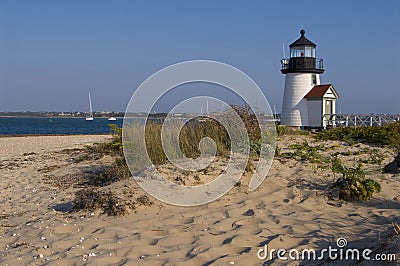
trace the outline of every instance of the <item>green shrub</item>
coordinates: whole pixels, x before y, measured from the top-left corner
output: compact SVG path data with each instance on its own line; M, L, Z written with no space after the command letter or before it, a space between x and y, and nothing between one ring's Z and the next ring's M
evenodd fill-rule
M262 143L261 140L255 140L251 139L249 140L250 148L250 155L257 156L259 156L261 152Z
M334 186L339 192L339 199L348 200L354 199L359 200L369 200L372 196L374 192L380 192L381 188L379 183L369 178L365 179L365 174L361 163L356 167L345 167L339 159L335 159L332 164L331 168L334 173L339 173L343 175L339 179L335 181Z
M281 155L281 148L277 145L279 144L276 144L275 151L274 157L275 156L276 157L280 157Z
M327 148L323 145L312 146L306 141L302 142L304 143L298 144L292 144L288 147L295 150L296 151L281 153L279 149L279 151L278 156L282 158L299 160L304 161L308 161L312 163L323 163L328 161L329 159L323 157L319 152L320 151L325 151Z
M316 139L322 141L331 140L344 141L349 144L352 145L360 141L365 141L372 144L376 144L388 146L397 149L395 150L400 150L400 122L396 122L398 123L387 124L379 126L375 126L367 127L369 126L351 127L339 127L327 130L321 132L316 135Z
M281 125L276 125L276 132L277 136L281 136L286 134L286 128L288 127Z
M372 149L367 152L369 156L368 158L361 161L362 163L375 164L380 165L385 160L386 156L380 153L379 150L375 149Z

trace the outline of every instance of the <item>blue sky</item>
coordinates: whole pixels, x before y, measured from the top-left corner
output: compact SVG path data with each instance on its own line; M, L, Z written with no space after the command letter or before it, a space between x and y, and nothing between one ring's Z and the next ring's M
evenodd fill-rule
M400 113L400 88L398 80L400 76L399 29L400 1L190 1L11 1L0 1L0 111L84 111L88 110L87 95L91 90L95 110L109 110L124 111L135 89L150 75L166 66L186 60L203 59L216 60L230 64L242 70L257 82L273 107L280 111L285 77L280 72L280 60L282 56L282 42L287 46L299 37L299 31L303 26L308 38L318 44L317 56L323 58L326 71L321 77L321 83L333 83L341 97L338 102L338 109L346 113ZM233 97L220 92L221 97ZM195 90L192 85L187 91ZM160 112L165 107L161 103Z

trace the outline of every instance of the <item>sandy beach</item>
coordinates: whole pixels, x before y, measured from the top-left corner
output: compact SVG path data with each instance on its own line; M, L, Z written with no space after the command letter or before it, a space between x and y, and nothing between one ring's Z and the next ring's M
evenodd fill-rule
M121 199L132 203L131 211L123 216L109 216L100 212L71 211L75 192L82 188L75 180L82 176L95 173L113 162L112 157L77 159L86 145L108 140L110 135L85 135L81 136L48 136L0 137L0 265L32 264L61 265L102 265L106 264L131 265L261 265L279 264L298 265L303 262L292 260L260 260L257 256L257 251L267 243L269 249L321 249L330 245L336 247L337 238L346 238L349 247L360 248L370 248L377 253L382 246L387 251L398 252L398 239L392 240L394 234L392 222L399 222L400 212L400 175L386 174L377 174L377 170L394 158L390 149L375 147L385 158L381 165L365 164L365 172L380 181L382 190L369 201L361 202L346 202L329 198L325 192L326 186L338 177L327 169L321 169L310 163L288 159L276 158L266 179L256 191L247 192L248 175L241 180L241 185L234 188L226 195L216 201L197 207L180 207L164 204L149 196L147 201L140 200L147 194L131 179L115 182L103 188L118 193ZM331 141L322 143L338 152L353 151L372 147L362 144L347 147L344 143ZM306 140L314 145L310 136L282 136L278 143L283 152L291 144ZM349 165L356 164L355 156L342 156L342 160ZM312 265L325 264L326 260L316 262ZM331 262L342 266L344 262Z

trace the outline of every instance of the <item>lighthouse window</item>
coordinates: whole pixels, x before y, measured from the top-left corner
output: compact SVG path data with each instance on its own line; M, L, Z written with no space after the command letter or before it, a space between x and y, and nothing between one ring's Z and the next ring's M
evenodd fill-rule
M307 57L310 57L311 55L311 51L310 47L306 47L305 50L306 55L305 53L306 58Z
M305 47L305 56L308 57L315 57L315 48L311 47Z
M291 52L290 50L291 57L302 57L307 56L306 53L305 47L299 47L297 48L291 48Z
M315 74L312 74L312 83L311 81L312 85L316 85L317 83L317 78Z
M295 48L291 48L290 51L290 57L296 57L296 49Z

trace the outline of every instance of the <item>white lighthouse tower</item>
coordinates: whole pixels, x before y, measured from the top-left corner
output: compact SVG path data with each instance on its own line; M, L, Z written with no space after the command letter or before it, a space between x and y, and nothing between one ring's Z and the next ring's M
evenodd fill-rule
M309 121L309 111L311 111L309 106L308 99L304 97L316 86L320 85L320 79L319 75L324 72L323 65L323 60L316 58L316 45L305 37L305 32L303 29L300 31L301 37L290 45L290 59L281 59L282 67L281 72L286 75L282 108L281 120L281 124L284 125L296 127L308 127L312 126Z

